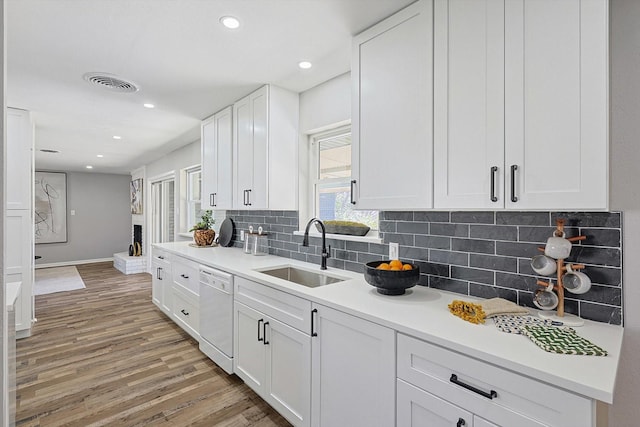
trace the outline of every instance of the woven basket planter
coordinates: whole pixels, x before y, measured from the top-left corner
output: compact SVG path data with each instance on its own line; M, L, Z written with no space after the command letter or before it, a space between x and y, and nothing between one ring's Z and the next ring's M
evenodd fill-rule
M194 241L197 246L212 246L215 236L215 231L211 229L206 230L194 230L193 235Z

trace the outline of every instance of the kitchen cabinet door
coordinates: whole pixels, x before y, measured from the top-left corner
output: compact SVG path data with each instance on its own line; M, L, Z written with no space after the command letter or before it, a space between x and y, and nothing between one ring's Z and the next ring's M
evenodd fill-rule
M234 342L234 373L238 375L245 383L260 395L264 396L266 374L265 361L266 349L264 343L264 326L265 316L261 313L236 301L234 311L234 318L235 332L236 336Z
M33 125L28 111L10 108L6 109L7 124L6 150L6 198L5 207L10 210L17 209L32 210L34 177L33 144Z
M504 208L504 0L434 0L434 208Z
M386 427L395 425L395 331L321 305L314 305L314 332L318 334L312 337L312 408L311 417L313 427L350 426Z
M516 209L569 209L573 210L606 209L608 204L608 16L606 0L512 0L505 3L505 159L509 174L507 190L506 207Z
M415 209L432 207L432 151L433 147L432 130L433 126L432 109L433 92L432 69L432 0L421 0L356 36L353 41L352 74L352 173L355 209Z
M169 264L159 262L154 259L152 263L152 300L154 304L169 316L171 315L172 303L172 288L171 290L172 282L171 269Z
M267 401L281 414L296 426L310 426L311 374L311 337L285 324L273 319L268 319L265 330Z
M264 86L236 103L233 108L234 164L234 208L239 209L257 209L288 210L297 208L298 147L298 94L273 86Z
M233 164L232 154L233 150L233 135L232 108L228 107L202 122L201 135L202 165L202 198L201 203L204 209L232 209L233 190L232 185L233 176L232 172Z

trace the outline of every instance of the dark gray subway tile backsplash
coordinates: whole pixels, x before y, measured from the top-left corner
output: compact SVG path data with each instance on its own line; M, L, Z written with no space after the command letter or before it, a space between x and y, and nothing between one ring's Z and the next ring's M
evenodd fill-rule
M538 279L548 279L535 275L529 264L530 258L537 254L555 228L556 218L564 218L566 237L585 235L588 239L575 243L568 261L584 263L586 267L584 271L593 281L592 289L584 295L565 294L565 311L588 319L615 324L622 324L622 221L620 212L536 212L486 211L472 212L424 211L406 212L382 211L380 215L380 233L384 243L380 244L328 239L327 244L331 246L331 258L327 261L330 267L362 272L364 263L387 258L389 242L399 243L400 259L418 264L422 273L419 284L462 294L486 298L498 296L528 307L533 307L532 298ZM270 254L320 264L321 238L311 237L309 247L302 247L302 236L292 234L300 229L297 211L227 211L227 216L235 220L234 246L241 247L240 230L261 226L269 233Z

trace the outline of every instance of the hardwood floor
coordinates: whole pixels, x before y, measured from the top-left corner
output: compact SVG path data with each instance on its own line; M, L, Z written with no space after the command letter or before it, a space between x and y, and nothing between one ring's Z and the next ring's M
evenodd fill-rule
M36 296L36 316L38 320L31 331L33 336L17 341L17 426L261 426L290 426L285 420L234 375L228 375L198 350L197 343L164 315L151 301L151 276L147 274L124 275L112 267L112 263L77 265L87 289Z

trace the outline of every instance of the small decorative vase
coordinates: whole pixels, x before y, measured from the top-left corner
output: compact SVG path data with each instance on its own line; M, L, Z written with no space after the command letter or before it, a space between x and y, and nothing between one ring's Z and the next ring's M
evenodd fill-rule
M195 230L193 235L195 244L198 246L212 246L215 236L215 231L212 229L208 229L206 230Z

